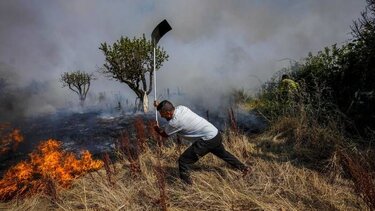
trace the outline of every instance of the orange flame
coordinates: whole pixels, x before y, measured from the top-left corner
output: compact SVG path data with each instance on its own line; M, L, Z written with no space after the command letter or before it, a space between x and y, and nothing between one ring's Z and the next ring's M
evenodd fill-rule
M48 181L52 181L59 188L65 188L69 187L74 179L90 171L99 169L103 166L103 162L100 160L93 160L89 151L86 150L82 152L81 159L77 159L73 153L61 151L61 142L51 139L42 142L35 151L30 154L30 162L23 161L12 167L6 172L2 180L0 180L0 201L9 200L17 196L22 196L39 192L48 192Z
M12 131L9 124L0 124L0 155L3 154L8 153L12 148L14 151L23 140L23 136L21 134L19 129L13 129Z

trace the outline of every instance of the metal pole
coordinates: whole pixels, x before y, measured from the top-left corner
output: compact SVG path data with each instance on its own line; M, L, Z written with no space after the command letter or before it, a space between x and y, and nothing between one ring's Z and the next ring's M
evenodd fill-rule
M153 65L154 71L153 69L154 73L154 101L157 101L156 83L156 46L154 46L153 53L154 54L153 57ZM158 122L158 115L156 107L155 108L155 117L157 125L159 125Z

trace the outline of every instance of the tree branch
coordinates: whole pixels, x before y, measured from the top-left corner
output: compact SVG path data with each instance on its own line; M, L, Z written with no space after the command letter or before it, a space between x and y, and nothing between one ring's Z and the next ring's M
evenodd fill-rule
M79 95L80 95L78 91L73 89L74 88L72 88L70 83L68 83L68 85L69 89L73 91Z

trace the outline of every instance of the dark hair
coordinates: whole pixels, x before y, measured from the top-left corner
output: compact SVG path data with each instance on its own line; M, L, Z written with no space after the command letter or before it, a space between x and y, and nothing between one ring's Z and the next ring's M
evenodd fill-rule
M282 80L285 79L289 79L289 75L285 74L282 75Z
M175 109L172 103L166 100L164 100L158 104L157 109L160 112L173 111Z

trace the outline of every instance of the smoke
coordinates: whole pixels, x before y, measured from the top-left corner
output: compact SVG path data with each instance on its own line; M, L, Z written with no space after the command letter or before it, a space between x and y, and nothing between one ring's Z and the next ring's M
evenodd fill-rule
M59 0L55 1L41 0L0 1L0 63L0 78L5 78L13 87L8 86L6 94L1 96L1 105L0 116L11 115L4 102L12 102L14 114L21 112L26 115L53 112L75 102L76 96L67 89L63 89L57 80L63 72L81 70L98 74L97 70L104 62L104 57L98 48L101 42L114 43L121 35L132 37L149 36L156 25L165 18L171 25L173 29L162 38L159 43L171 57L157 74L158 93L162 93L164 89L179 90L186 95L175 99L182 104L196 104L214 108L225 103L224 98L232 88L240 88L250 92L255 90L274 73L289 63L280 60L284 58L299 60L311 51L316 52L324 47L337 43L342 44L350 38L350 26L365 7L366 1L338 0L326 1L322 0L242 1L209 0L205 1L192 0L188 1L163 0L159 1L118 1L80 0L73 1ZM95 96L102 92L113 96L119 93L128 99L136 97L126 85L100 76L92 85L90 92L93 96L91 104L96 102ZM37 92L29 93L30 87L39 87Z
M10 66L0 63L0 107L1 121L13 121L26 116L31 116L48 113L54 113L56 110L55 105L61 104L62 96L52 95L49 93L59 93L56 89L55 85L56 83L52 81L44 81L42 82L34 80L26 84L20 84L18 79L21 77L17 74L17 70Z

